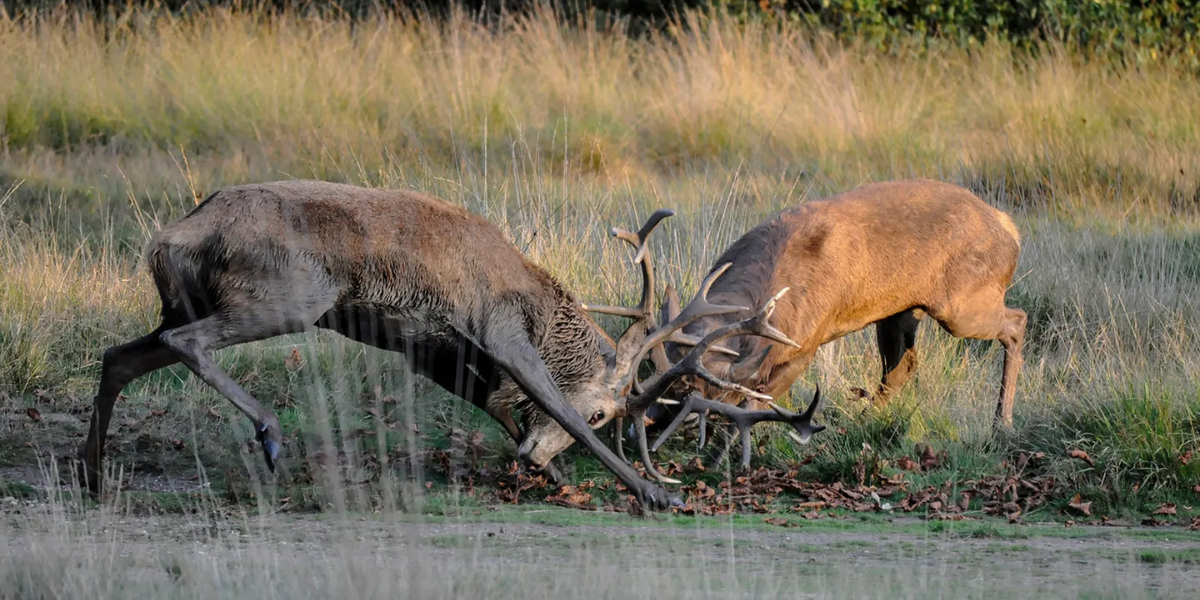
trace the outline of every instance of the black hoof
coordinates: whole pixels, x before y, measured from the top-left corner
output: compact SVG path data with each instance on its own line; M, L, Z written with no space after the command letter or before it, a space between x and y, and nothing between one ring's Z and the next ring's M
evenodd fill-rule
M275 472L275 463L280 451L279 445L275 442L271 440L263 440L262 444L265 462L271 474Z
M265 461L268 468L271 473L275 473L275 465L280 452L280 445L275 441L269 438L267 424L262 424L258 426L257 439L261 442Z

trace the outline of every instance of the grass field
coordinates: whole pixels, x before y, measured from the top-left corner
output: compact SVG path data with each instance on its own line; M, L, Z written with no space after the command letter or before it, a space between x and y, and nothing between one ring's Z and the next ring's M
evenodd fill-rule
M809 31L693 15L668 32L639 38L588 22L561 25L549 12L484 28L461 14L444 22L381 17L360 22L212 11L184 19L133 10L104 23L63 12L30 20L0 19L0 366L0 486L39 485L38 460L73 455L82 444L102 351L156 326L156 298L138 256L152 232L222 185L300 177L423 190L476 211L501 226L522 251L557 275L581 300L627 302L638 289L626 250L604 234L610 226L633 227L658 206L677 210L655 241L663 278L689 294L721 249L775 210L872 181L921 175L961 184L1014 215L1023 235L1023 255L1008 301L1031 315L1012 436L992 440L989 422L999 381L1000 348L951 338L935 326L921 326L919 378L885 409L864 408L848 391L878 381L878 359L870 330L826 346L794 390L804 400L818 381L831 399L820 419L831 426L811 447L799 448L767 426L756 433L756 465L795 469L804 481L852 483L865 464L889 478L925 444L947 454L936 469L905 474L909 487L950 486L1010 472L1021 455L1037 456L1024 473L1055 480L1051 501L1021 518L1028 521L1082 518L1066 505L1077 492L1094 513L1135 523L1165 502L1178 505L1173 521L1187 523L1200 493L1200 395L1195 384L1200 368L1200 80L1166 56L1147 62L1098 61L1054 45L1027 56L994 41L973 49L899 47L886 55ZM432 510L465 481L502 479L515 450L488 417L407 375L395 359L325 334L280 338L223 351L217 358L250 392L280 413L287 444L280 474L266 478L248 424L222 399L178 366L147 377L127 388L110 432L109 463L124 467L129 488L156 497L153 511L179 512L163 494L263 507L286 497L308 508ZM187 567L209 573L246 558L226 579L180 589L180 596L207 594L209 584L291 595L309 580L279 578L295 569L322 580L328 595L358 584L351 574L388 559L379 546L349 544L336 566L312 570L315 553L251 556L252 544ZM635 585L691 596L718 594L710 580L693 576L691 556L658 554L632 567L607 547L560 558L596 577L627 569ZM34 519L21 555L43 567L84 573L70 585L88 585L97 561L116 561L120 539L91 528L97 550L80 563L60 545L75 527ZM898 595L992 597L983 578L953 589L935 578L958 563L925 562L913 571L883 566L878 584ZM467 585L500 585L504 548L448 550L448 567ZM430 596L456 594L415 576L426 565L415 559L367 594L414 589ZM808 572L779 569L736 581L769 596ZM832 559L815 586L869 585L845 561ZM574 483L605 476L591 458L570 452L564 462ZM683 435L661 458L687 464L696 451ZM568 570L548 572L546 593L573 588ZM136 594L150 595L162 573L129 583ZM142 565L157 550L133 545L129 564ZM729 474L727 465L702 475L713 485ZM35 569L18 560L4 578ZM1128 561L1129 569L1158 568L1153 561ZM720 551L703 559L729 568Z

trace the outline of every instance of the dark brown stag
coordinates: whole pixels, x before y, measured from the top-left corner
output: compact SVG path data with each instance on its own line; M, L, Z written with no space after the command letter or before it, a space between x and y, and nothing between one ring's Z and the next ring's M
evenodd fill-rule
M494 225L460 207L414 192L377 190L315 181L289 181L226 188L213 194L182 219L160 231L148 245L145 258L161 298L162 325L143 337L106 350L83 460L83 474L90 490L99 494L104 443L117 394L134 379L180 361L229 400L252 421L268 467L273 470L283 438L278 419L219 368L211 353L229 346L323 327L360 342L403 353L411 369L502 419L503 410L528 401L538 409L525 411L527 429L546 430L552 422L561 434L519 438L519 456L537 469L577 439L598 458L645 504L660 509L679 502L677 498L641 477L602 443L592 431L620 414L637 368L630 365L646 336L646 328L632 327L614 344L555 280L520 254ZM668 212L657 213L642 231L645 235Z
M791 290L776 303L775 320L781 332L796 343L782 343L759 336L739 336L728 340L729 348L743 358L734 361L729 355L707 355L705 366L720 379L738 383L741 389L712 384L705 378L690 378L684 390L673 390L685 403L654 448L690 414L746 401L750 406L785 395L822 345L874 323L882 362L882 378L872 400L884 404L912 375L918 363L914 347L919 321L928 314L954 337L998 340L1004 347L1004 364L993 427L1010 426L1027 314L1005 305L1005 294L1012 281L1020 252L1019 234L1011 219L964 188L925 179L865 185L842 194L784 210L743 235L719 257L710 275L725 273L712 282L708 295L715 302L755 307L783 287ZM688 343L667 341L665 361L691 358L690 340L720 331L749 311L705 315L683 328ZM668 318L681 312L672 290L668 289L663 314ZM743 467L749 461L744 438Z

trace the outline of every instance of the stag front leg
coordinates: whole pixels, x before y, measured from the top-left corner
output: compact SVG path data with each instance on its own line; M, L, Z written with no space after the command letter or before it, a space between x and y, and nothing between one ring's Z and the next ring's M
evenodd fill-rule
M1020 369L1023 363L1022 350L1027 322L1027 316L1025 312L1019 309L1006 309L1005 324L999 339L1005 350L1004 364L999 399L992 427L997 428L1001 425L1012 428L1012 413L1017 381Z
M139 377L177 362L177 358L158 340L163 326L153 332L129 343L109 348L104 354L99 387L94 402L87 440L82 452L82 468L79 474L90 493L97 496L101 491L102 464L107 433L114 405L121 391L131 382Z
M678 497L640 477L632 467L614 454L595 434L585 419L567 402L554 382L550 372L523 330L517 324L522 321L514 316L492 325L483 346L525 392L538 408L560 425L582 446L594 455L629 488L643 505L662 510L672 506L684 506Z

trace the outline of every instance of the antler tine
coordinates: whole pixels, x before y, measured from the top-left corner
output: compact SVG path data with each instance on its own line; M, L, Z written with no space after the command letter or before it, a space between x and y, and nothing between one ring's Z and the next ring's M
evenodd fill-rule
M652 348L681 334L681 330L688 325L703 317L726 314L747 310L747 307L728 305L716 305L709 302L707 298L708 293L715 281L731 267L733 263L725 263L714 270L704 279L694 297L675 319L659 328L646 337L631 364L639 364L643 356ZM725 353L730 353L734 351L722 348ZM676 338L680 341L686 338Z
M722 415L738 429L742 448L742 468L746 470L749 466L751 450L750 430L755 424L766 421L784 422L792 426L795 431L788 432L792 438L802 444L807 444L813 435L825 429L825 425L814 425L811 421L820 402L820 390L818 385L812 400L806 410L799 414L787 410L770 401L771 410L749 410L730 404L708 400L695 393L689 394L685 399L680 411L651 447L650 451L656 451L670 434L674 432L687 418L690 413L698 413L703 426L708 413L716 413Z
M674 211L667 209L659 209L650 216L639 231L633 232L615 227L610 230L611 235L628 243L635 247L636 251L633 263L640 264L643 277L643 288L639 305L633 308L615 306L582 304L583 310L647 321L650 325L654 324L653 308L655 279L652 260L648 248L648 237L663 219L674 215Z
M748 397L765 400L772 400L769 396L757 392L739 384L721 379L715 375L704 366L701 359L719 340L742 335L756 335L776 342L795 347L800 346L779 330L769 324L768 320L773 313L777 302L790 289L784 288L764 304L755 315L749 318L720 328L708 334L680 361L665 372L661 373L645 386L645 391L629 401L628 410L633 413L644 410L669 388L674 381L686 375L694 375L700 377L709 383L723 389L740 393ZM725 265L714 274L721 272L729 265Z

